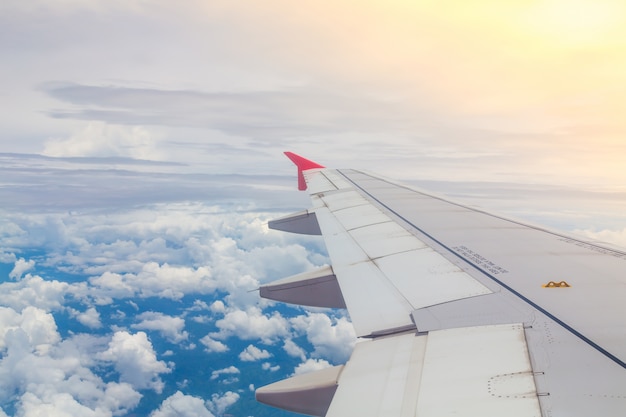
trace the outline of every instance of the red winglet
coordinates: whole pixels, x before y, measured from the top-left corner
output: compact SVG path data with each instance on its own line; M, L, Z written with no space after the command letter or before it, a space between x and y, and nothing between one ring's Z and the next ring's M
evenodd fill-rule
M307 186L304 178L303 171L316 168L324 168L324 166L310 160L304 158L298 155L291 152L284 152L287 157L297 166L298 170L298 190L306 190Z

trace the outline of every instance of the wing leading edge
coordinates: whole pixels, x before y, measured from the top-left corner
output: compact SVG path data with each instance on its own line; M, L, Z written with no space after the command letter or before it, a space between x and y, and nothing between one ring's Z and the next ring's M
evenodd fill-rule
M299 189L308 189L312 202L311 209L270 223L271 228L299 233L322 234L333 266L278 281L261 288L262 297L312 306L346 307L360 339L347 363L316 375L289 379L257 390L258 401L310 415L415 416L481 415L550 416L622 415L626 407L626 321L622 303L626 296L626 253L483 212L355 170L332 170L294 154L285 153L298 167ZM549 282L566 281L570 287L550 286Z

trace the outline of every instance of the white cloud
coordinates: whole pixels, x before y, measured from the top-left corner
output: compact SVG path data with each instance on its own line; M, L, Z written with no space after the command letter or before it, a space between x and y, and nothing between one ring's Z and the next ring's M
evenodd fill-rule
M85 395L94 394L98 396L94 403L87 405L88 401L81 402L76 397L66 392L46 392L41 394L26 392L20 399L20 405L19 409L20 415L31 416L37 416L42 415L54 417L82 416L91 417L106 417L112 415L124 415L138 404L141 395L135 391L127 384L121 384L111 383L106 386L103 391L92 391L90 384L86 382L86 387L82 388ZM75 383L80 385L80 380L76 379Z
M60 341L60 337L57 331L56 323L52 315L34 307L27 307L22 312L22 320L20 328L25 331L28 336L30 344L39 352L44 352L48 350L50 346Z
M228 346L221 342L213 339L208 335L207 335L200 339L200 342L206 347L205 351L210 352L225 352L229 350Z
M52 315L36 307L26 307L20 314L10 308L4 307L0 307L0 348L6 347L7 343L5 340L7 333L20 330L27 339L29 345L33 347L37 352L44 353L48 351L51 346L59 342L61 339L57 329L56 323Z
M200 398L186 395L179 391L178 391L163 401L159 409L150 414L150 417L214 417L214 414L207 409L205 405L205 401Z
M216 300L211 304L210 309L213 313L219 313L223 314L227 311L226 310L225 306L222 300Z
M303 362L306 358L306 353L304 349L296 344L292 339L285 339L283 346L284 351L290 356L300 358Z
M259 339L264 343L271 344L279 338L288 336L289 332L289 323L278 311L271 314L263 314L259 308L253 306L245 310L236 310L230 311L221 319L216 322L219 332L210 334L212 338L223 339L234 336L244 340Z
M262 359L266 359L272 356L268 351L264 349L262 350L257 347L253 345L248 345L239 355L239 360L250 362L257 361Z
M315 348L313 355L317 357L326 358L335 363L344 363L349 357L356 341L356 337L353 326L345 317L335 318L332 319L325 314L319 313L309 313L306 315L302 315L289 319L296 331L305 333L309 341Z
M190 317L190 320L196 323L203 324L205 324L210 323L214 321L213 317L206 315L197 315L199 316L194 316Z
M195 311L193 312L202 311L206 311L210 310L210 306L205 302L201 300L194 300L193 305L186 310L189 311Z
M281 369L280 365L278 365L272 366L271 363L267 362L266 362L262 364L262 369L264 370L268 370L271 372L275 372Z
M233 366L232 366L218 370L213 371L210 378L212 380L218 379L219 378L223 375L231 375L240 374L240 370Z
M294 370L294 375L299 375L308 373L328 368L333 367L328 361L321 359L307 359L306 361L298 365Z
M217 394L213 394L210 401L208 403L210 409L218 416L223 415L226 409L236 403L240 398L240 394L230 391L229 391L221 395Z
M313 267L304 248L297 238L280 233L268 233L266 222L269 215L264 213L226 212L219 206L207 206L195 203L149 206L142 209L122 211L106 215L86 215L62 213L12 215L8 219L10 236L0 241L0 252L6 241L17 247L42 247L46 252L46 258L40 262L43 267L54 266L64 272L92 276L87 283L67 284L49 280L44 285L67 286L58 290L60 296L69 292L80 298L92 299L91 304L102 305L112 303L114 299L157 296L177 300L188 294L211 294L218 290L227 294L226 299L229 306L242 308L258 301L258 293L248 291L258 288L261 281L293 274ZM13 287L2 284L6 290L0 292L0 298L9 298L8 294L29 285L18 281ZM209 307L214 314L226 313L226 305L220 299ZM20 294L15 294L14 303L25 298ZM59 295L56 308L60 308L63 300Z
M28 391L21 398L21 410L25 416L36 416L43 415L53 417L77 416L94 417L105 416L100 410L95 410L78 402L75 398L67 393L52 393L41 397Z
M76 311L72 312L72 313L80 323L90 328L95 329L102 327L102 325L99 312L97 311L95 307L89 307L86 311L81 313Z
M210 268L203 267L193 268L182 266L173 266L166 263L161 265L155 262L149 262L142 265L141 270L138 274L122 274L107 272L100 276L90 279L90 284L95 287L95 293L100 299L113 298L129 298L134 296L149 297L153 296L178 300L182 298L186 293L212 293L217 285L211 278Z
M602 242L607 242L607 243L619 246L622 248L626 248L626 228L619 230L606 229L602 230L594 230L590 229L582 230L575 230L574 233Z
M17 415L35 415L58 416L78 415L103 417L114 415L123 415L138 405L141 395L130 384L104 381L91 370L97 364L93 359L106 345L106 338L83 335L62 340L56 329L56 324L51 314L31 306L19 313L4 307L0 309L0 336L3 359L0 363L0 380L5 381L0 390L0 403L13 402Z
M136 317L141 322L131 325L132 328L143 330L151 330L158 331L162 336L166 338L172 343L179 343L188 339L189 335L187 331L184 331L185 323L184 318L169 316L159 312L148 311L140 314Z
M24 273L33 269L36 261L32 260L27 261L23 258L19 258L19 259L15 261L15 265L13 269L9 274L9 278L17 280L21 279L21 278Z
M42 155L57 157L109 157L118 156L142 159L161 159L162 155L156 150L154 134L146 128L139 126L128 126L112 125L101 122L89 122L83 129L77 132L67 139L51 139L46 142Z
M113 415L126 415L131 410L137 406L141 398L143 396L130 385L130 384L122 382L108 382L106 386L103 397L99 400L99 404L103 409L113 410Z
M143 312L132 297L167 297L177 301L190 294L226 293L227 299L196 301L191 308L184 308L185 314L191 311L207 311L217 329L200 340L207 351L224 352L228 350L228 338L250 340L252 344L241 353L241 360L266 360L270 353L255 341L272 344L291 337L291 322L279 313L266 308L267 302L251 307L247 303L258 303L258 294L247 291L259 286L259 276L282 275L297 272L310 266L310 262L294 259L306 253L304 248L279 234L267 233L262 213L215 213L218 207L180 205L169 208L158 206L130 212L123 211L106 216L73 214L21 216L20 229L40 238L35 247L41 247L46 254L37 260L37 267L46 270L46 276L53 276L54 267L72 274L94 273L90 280L78 283L57 281L27 274L19 281L0 283L0 298L14 310L32 303L45 311L66 311L82 323L93 328L105 324L98 305L110 303L121 306L127 303L138 309L135 317L127 313L125 319L118 313L119 320L135 320L134 324L124 323L136 334L118 327L113 335L99 338L99 347L75 346L75 352L80 352L80 367L116 370L102 375L117 381L103 381L94 375L93 383L81 385L94 399L88 402L86 393L78 395L79 384L73 385L72 372L61 373L68 381L68 389L53 391L68 394L80 405L92 409L99 405L103 410L130 410L138 400L140 390L147 389L162 393L164 374L171 369L157 353L144 332L155 331L174 342L189 340L184 319L156 311ZM49 397L24 389L25 405L41 410L53 403L61 407L63 396ZM54 351L60 343L68 349L79 344L79 338L73 338L72 344L53 339L41 344L40 352ZM223 386L243 378L239 373L217 372L214 382ZM214 410L223 409L235 396L217 397ZM259 366L270 372L278 371L281 365L266 363ZM50 373L59 362L51 361L47 368L39 364L40 369ZM70 299L84 304L80 306L64 307L65 302ZM287 259L284 271L274 264L282 264L282 258ZM270 243L265 250L254 249L263 246L268 238ZM117 389L120 400L116 404L113 392ZM266 255L275 261L267 263ZM192 214L199 209L198 219ZM246 243L240 240L246 234Z
M0 263L8 263L6 264L12 263L16 261L16 257L14 253L10 252L4 252L0 249Z
M159 374L172 372L165 363L157 359L156 354L151 343L148 339L146 333L140 332L133 334L123 331L117 331L113 336L108 346L107 350L98 354L97 358L101 360L113 362L116 370L120 375L121 382L127 382L137 389L152 389L158 393L162 391L164 385L159 376Z
M55 280L45 280L39 276L28 274L18 282L5 282L0 285L0 304L6 306L19 310L29 306L34 306L46 310L58 310L62 309L65 297L69 293L78 293L82 287L80 283L72 285Z

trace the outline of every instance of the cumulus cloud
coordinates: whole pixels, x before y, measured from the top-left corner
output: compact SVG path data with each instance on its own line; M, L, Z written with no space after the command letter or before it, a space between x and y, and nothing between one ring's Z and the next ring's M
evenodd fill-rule
M197 397L186 395L179 391L178 391L163 401L158 410L157 410L150 414L150 417L214 417L214 414L208 410L203 399Z
M329 362L323 359L307 359L306 361L298 365L294 370L294 375L299 375L308 373L328 368L332 366Z
M265 314L257 307L253 306L244 311L237 309L228 312L224 317L216 322L219 332L210 334L211 338L224 339L234 336L244 340L259 339L264 343L271 344L279 338L284 337L288 335L290 326L288 321L278 312L274 312L270 314Z
M45 280L40 276L28 274L18 282L5 282L0 284L0 304L6 306L19 310L29 306L34 306L46 310L62 310L66 295L73 292L77 294L81 292L82 284L77 284L73 285L55 280Z
M68 393L56 393L39 396L30 392L26 392L21 398L21 410L25 416L36 415L44 415L53 417L72 416L78 416L97 417L105 415L100 409L93 409L81 403Z
M197 315L199 316L194 316L190 317L190 320L196 323L205 324L210 323L214 321L212 317L207 315Z
M266 362L262 364L262 368L263 370L267 370L271 372L275 372L281 369L280 365L278 365L272 366L271 363L267 362Z
M289 356L299 358L303 361L306 359L306 353L304 349L296 344L292 339L287 339L284 341L283 348L284 350Z
M86 311L80 312L74 309L68 309L71 315L77 319L80 323L90 328L95 329L102 327L102 325L99 312L97 311L95 307L89 307Z
M62 340L57 330L56 324L51 314L34 307L29 307L18 313L11 309L3 307L0 311L0 339L3 359L0 363L0 379L5 382L0 389L0 402L12 404L16 411L16 415L36 415L57 416L78 415L91 416L124 415L139 403L141 396L129 383L112 381L106 382L92 370L97 365L93 358L106 346L106 338L84 335Z
M233 375L240 374L240 370L233 366L213 371L211 375L210 379L213 380L217 379L224 375Z
M234 404L240 399L240 395L235 392L229 391L221 395L217 394L213 394L210 401L208 403L210 409L218 416L222 416L227 408L228 408Z
M313 354L315 357L327 358L336 363L344 363L349 357L356 341L356 337L353 326L345 317L335 318L331 318L325 314L319 313L309 313L306 315L302 315L289 319L296 331L305 333L308 340L315 348Z
M19 330L27 340L29 345L33 347L37 352L43 353L47 352L52 345L58 343L61 339L57 329L56 323L52 315L41 309L32 306L24 308L20 314L10 308L4 307L0 307L0 348L6 347L7 343L5 340L7 333ZM16 337L14 335L8 337Z
M268 351L264 349L262 350L257 347L253 345L248 345L239 355L239 360L246 362L250 362L257 361L262 359L266 359L272 356Z
M0 262L3 263L7 263L7 264L15 262L16 258L15 254L11 252L5 252L0 249Z
M202 311L206 311L210 310L210 306L205 302L201 300L194 300L193 304L191 307L187 308L187 311L195 311L193 312Z
M259 287L260 282L313 268L305 248L296 238L277 233L268 233L266 224L269 214L249 212L228 213L218 206L207 206L195 203L184 203L158 206L103 215L46 214L12 216L9 220L16 227L4 229L13 232L0 242L0 251L7 241L19 247L43 247L47 254L42 266L52 265L64 272L91 276L87 283L73 284L66 289L77 296L91 298L98 305L111 304L114 299L142 297L160 297L178 300L188 294L211 294L217 291L225 292L228 305L242 308L258 301L258 294L250 291ZM225 303L218 301L209 307L213 313L226 313ZM22 282L21 286L7 287L3 294L28 285ZM267 262L268 258L281 261Z
M107 272L98 277L90 279L90 284L96 288L96 293L101 300L116 298L129 298L134 296L145 297L155 296L177 300L181 299L186 293L211 293L217 285L211 278L210 269L205 267L193 268L182 266L173 266L166 263L161 265L155 262L149 262L141 266L141 271L137 274L128 273L122 274Z
M143 330L151 330L158 331L162 336L166 338L172 343L179 343L188 339L189 335L187 331L184 330L185 322L183 318L169 316L159 312L148 311L140 314L136 317L141 322L131 325L132 328Z
M120 375L121 382L127 382L137 389L152 389L159 394L162 391L164 384L159 375L163 373L167 373L172 372L164 362L158 360L152 345L145 332L139 332L135 334L131 334L125 331L118 331L113 336L106 351L99 353L97 357L101 360L113 362L115 369Z
M20 258L15 261L15 265L13 269L9 274L9 278L17 280L21 279L21 278L24 273L33 269L36 261L32 260L27 261L23 258Z
M223 314L227 311L226 310L224 303L222 300L216 300L211 304L210 309L213 313L219 313Z
M206 347L205 351L210 352L225 352L229 350L228 346L221 342L212 338L208 335L207 335L200 339L200 342Z
M207 316L205 337L198 339L209 352L228 352L230 338L251 341L244 351L245 344L231 355L243 361L259 361L257 371L278 372L280 365L264 362L271 354L258 343L274 344L292 336L292 326L287 317L271 310L271 304L258 302L258 294L247 292L258 287L261 279L291 274L311 267L305 247L295 240L266 230L267 213L230 213L217 206L180 204L169 207L159 206L107 214L55 213L11 217L18 226L10 244L27 249L27 235L38 236L34 248L41 248L42 254L37 256L37 268L46 272L40 276L23 272L17 281L0 283L0 302L9 309L0 313L0 318L6 316L2 343L9 339L15 353L19 346L46 357L57 355L45 365L35 361L41 371L52 378L56 367L63 369L63 361L76 360L79 365L61 373L54 383L67 379L66 387L49 396L22 387L17 400L23 409L44 410L51 416L50 404L61 410L80 410L80 415L89 415L97 406L111 415L121 415L137 406L141 389L163 393L165 376L174 367L163 362L164 354L158 353L145 333L157 332L169 341L179 343L190 339L184 318L205 310ZM54 330L52 311L65 312L90 329L101 328L109 318L116 320L113 335L90 338L71 337L71 341L59 339L59 331ZM240 388L235 382L245 377L229 368L217 370L212 383L220 388L232 383L233 391ZM156 310L160 303L135 298L157 297L194 303L189 307L177 302L176 313ZM206 408L215 414L236 400L237 395L218 395ZM28 327L26 319L30 312L16 313L30 306L42 311L37 320L49 333ZM80 378L74 373L90 375L91 383L82 383L86 393L78 393ZM174 350L166 360L176 362L178 352ZM0 250L7 250L7 240L0 240ZM73 276L91 276L86 281L74 280ZM165 403L160 412L167 412L169 403ZM147 303L152 311L142 311ZM216 297L200 297L214 293Z

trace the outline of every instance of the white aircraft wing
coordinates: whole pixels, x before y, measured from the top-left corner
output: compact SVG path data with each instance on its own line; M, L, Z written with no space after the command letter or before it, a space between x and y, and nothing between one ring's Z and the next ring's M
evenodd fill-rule
M258 401L296 412L318 416L421 416L479 416L483 417L518 416L626 416L626 252L506 218L423 192L360 171L328 169L292 153L286 153L298 167L299 189L308 189L313 205L308 210L270 222L270 228L299 233L322 234L333 265L268 284L260 289L262 297L298 304L347 309L360 340L346 364L281 381L256 390Z

